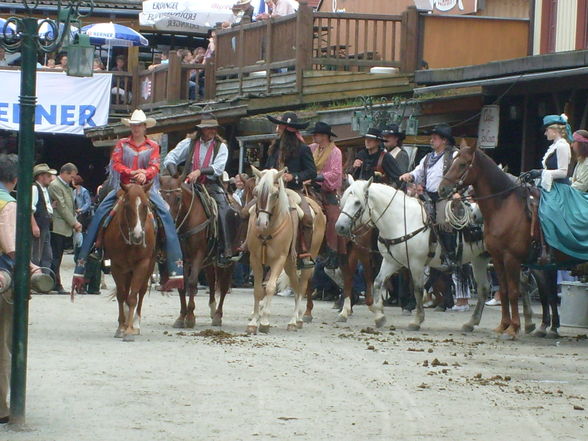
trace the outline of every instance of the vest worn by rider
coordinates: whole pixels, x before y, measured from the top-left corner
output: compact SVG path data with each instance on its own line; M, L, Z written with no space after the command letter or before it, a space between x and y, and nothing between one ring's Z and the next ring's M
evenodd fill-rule
M190 143L189 152L185 162L184 171L183 175L187 175L193 171L195 155L197 147L200 142L200 137L193 139ZM215 161L222 143L218 136L213 139L214 146L213 150L207 164L198 164L201 166L199 168L208 166ZM203 183L209 182L217 179L213 176L202 176L203 179L198 182Z

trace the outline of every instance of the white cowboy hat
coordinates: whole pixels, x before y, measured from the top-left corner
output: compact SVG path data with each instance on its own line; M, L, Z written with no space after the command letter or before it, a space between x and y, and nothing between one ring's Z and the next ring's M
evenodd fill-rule
M122 118L121 121L124 125L128 126L136 124L146 124L146 128L150 128L156 125L156 120L153 118L148 118L142 110L136 109L132 114L130 118Z

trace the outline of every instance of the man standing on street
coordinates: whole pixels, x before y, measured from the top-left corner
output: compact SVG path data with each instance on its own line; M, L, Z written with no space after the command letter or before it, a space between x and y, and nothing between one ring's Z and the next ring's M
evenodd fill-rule
M50 169L47 164L42 163L35 166L33 170L32 203L32 231L33 235L31 261L35 264L43 268L50 268L52 261L51 236L51 221L53 213L53 209L48 191L48 187L51 182L54 171Z
M49 194L52 200L55 204L53 216L53 225L51 235L51 243L53 258L51 268L55 275L56 284L54 290L61 294L66 294L61 282L60 273L60 267L63 254L68 238L72 237L74 231L78 232L82 230L82 225L76 219L73 191L71 184L78 171L77 167L71 163L67 163L62 166L59 174L55 180L49 185Z

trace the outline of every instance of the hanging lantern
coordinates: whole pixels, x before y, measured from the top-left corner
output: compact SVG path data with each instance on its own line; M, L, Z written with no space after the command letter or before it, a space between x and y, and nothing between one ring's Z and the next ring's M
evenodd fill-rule
M406 129L405 131L407 136L417 136L418 132L418 118L413 115L412 115L407 119L406 124Z
M82 34L76 34L72 43L67 48L68 61L67 70L67 76L86 77L92 77L93 75L94 47L90 43L89 36Z

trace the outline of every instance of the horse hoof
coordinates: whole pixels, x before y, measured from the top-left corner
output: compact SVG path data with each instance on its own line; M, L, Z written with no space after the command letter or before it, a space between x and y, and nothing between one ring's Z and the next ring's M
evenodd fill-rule
M547 333L546 338L551 339L559 339L560 337L559 332L558 334L557 330L551 330Z
M420 325L415 323L410 323L407 328L410 331L416 331L420 330Z
M123 337L123 342L134 342L135 340L135 336L132 334L125 334Z
M266 334L268 334L270 330L270 326L269 324L267 325L260 325L259 328L259 332Z
M536 329L536 325L533 323L530 324L525 326L525 334L530 334Z
M302 321L297 321L296 324L297 329L302 329L303 327L304 322Z
M378 328L383 327L385 325L386 321L386 317L384 316L380 318L375 320L375 326Z
M217 316L216 316L212 318L212 326L222 326L222 318Z
M463 327L461 328L463 332L473 332L474 330L474 325L470 323L467 323L461 326Z
M185 328L185 323L184 319L179 318L178 317L172 326L177 329Z
M195 317L190 317L192 318L186 318L185 321L185 327L188 328L194 328L195 326Z
M347 317L342 315L338 315L337 319L335 320L338 322L347 322L348 318Z
M306 323L312 323L313 319L313 316L311 315L304 315L303 318L303 322Z
M257 327L255 326L248 326L246 330L246 334L249 335L256 335L257 333Z
M507 332L505 332L500 335L500 339L506 341L511 341L515 340L515 336Z
M533 334L533 336L540 338L545 338L547 334L547 333L544 329L540 327L540 328L536 330Z
M114 335L114 338L123 338L124 334L124 331L120 329L117 329L117 330Z
M289 331L297 331L298 329L297 325L295 324L288 324L287 329Z

